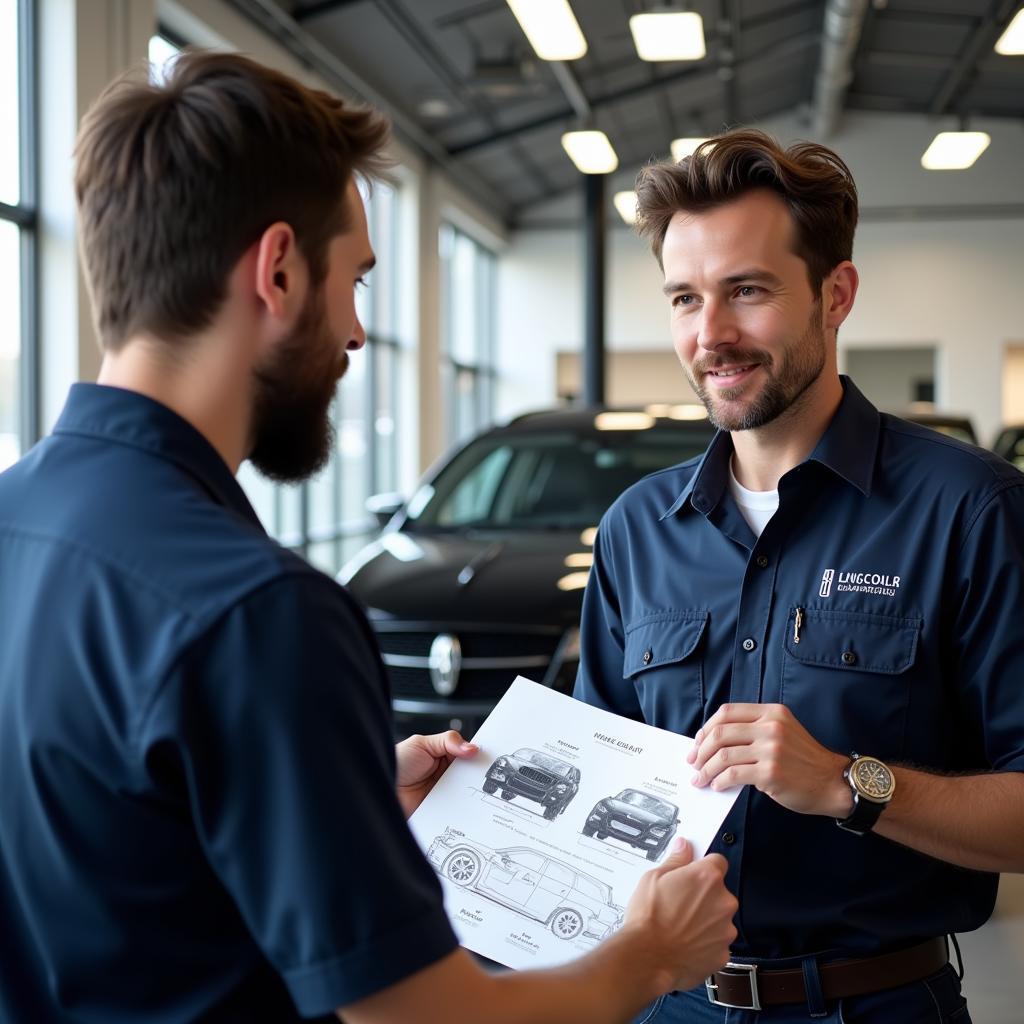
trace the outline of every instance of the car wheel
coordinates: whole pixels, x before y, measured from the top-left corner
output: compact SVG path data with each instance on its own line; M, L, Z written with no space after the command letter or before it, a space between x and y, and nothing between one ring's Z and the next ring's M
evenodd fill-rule
M495 783L491 782L485 782L483 785L483 791L487 794L491 795L495 793L498 787Z
M582 834L586 837L593 837L595 829L591 828L584 827L582 830Z
M457 850L448 857L444 864L444 874L451 881L461 886L467 886L473 883L479 875L481 868L481 858L471 850Z
M503 789L500 794L501 799L506 801L510 801L514 798L515 794L508 790Z
M597 838L602 841L606 839L609 833L599 831L597 834Z
M551 928L556 936L563 939L571 939L579 935L583 928L583 918L577 911L567 908L557 910L552 919Z
M658 860L664 852L664 848L659 849L655 848L646 850L646 860L654 862Z
M559 815L559 809L556 804L544 807L543 812L543 816L545 820L553 820Z

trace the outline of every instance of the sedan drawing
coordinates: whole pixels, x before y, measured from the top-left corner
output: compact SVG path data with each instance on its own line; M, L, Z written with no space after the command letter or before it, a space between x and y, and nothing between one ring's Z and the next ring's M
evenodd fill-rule
M625 789L616 796L603 799L597 802L583 826L582 834L589 837L596 835L601 841L611 836L637 849L644 851L648 860L657 861L665 852L680 822L677 805L637 789Z
M557 938L568 940L581 936L602 940L619 927L624 915L624 908L615 904L611 888L597 879L547 855L525 847L494 849L469 840L461 830L450 827L434 839L428 850L428 858L441 877L548 927Z
M545 820L554 820L564 811L578 791L580 776L579 769L555 757L530 748L521 748L512 754L499 756L491 765L487 771L483 785L484 792L488 794L499 792L502 800L510 801L518 796L541 803Z

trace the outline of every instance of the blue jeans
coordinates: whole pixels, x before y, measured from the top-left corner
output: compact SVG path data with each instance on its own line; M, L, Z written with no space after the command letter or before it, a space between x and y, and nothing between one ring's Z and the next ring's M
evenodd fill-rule
M647 1006L634 1020L634 1024L766 1024L918 1024L972 1024L956 972L950 964L926 979L900 987L825 1004L825 1015L811 1016L807 1004L792 1004L768 1007L759 1012L718 1007L709 1003L704 985L689 991L672 993Z

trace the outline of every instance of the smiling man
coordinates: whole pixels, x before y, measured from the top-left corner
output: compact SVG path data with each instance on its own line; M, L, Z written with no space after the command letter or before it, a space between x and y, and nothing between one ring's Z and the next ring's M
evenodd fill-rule
M714 847L730 861L727 883L741 897L733 964L696 989L661 999L652 1019L661 1022L839 1021L880 1024L968 1019L945 936L980 927L992 912L999 872L1024 870L1024 629L1024 477L988 453L878 412L837 368L836 333L852 310L859 283L852 257L858 195L849 170L835 152L806 142L785 150L763 133L747 129L712 139L680 163L647 167L638 178L638 224L662 267L674 346L685 373L719 431L703 457L646 478L619 498L600 526L584 608L577 697L610 710L694 737L694 785L745 788Z

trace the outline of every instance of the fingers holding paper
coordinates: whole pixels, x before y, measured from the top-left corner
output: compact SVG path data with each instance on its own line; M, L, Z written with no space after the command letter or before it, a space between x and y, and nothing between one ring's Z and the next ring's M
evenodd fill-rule
M830 751L815 740L786 706L779 704L725 704L697 732L688 760L696 770L694 785L720 790L742 785L751 785L793 812L845 817L850 811L851 794L842 774L850 757Z

